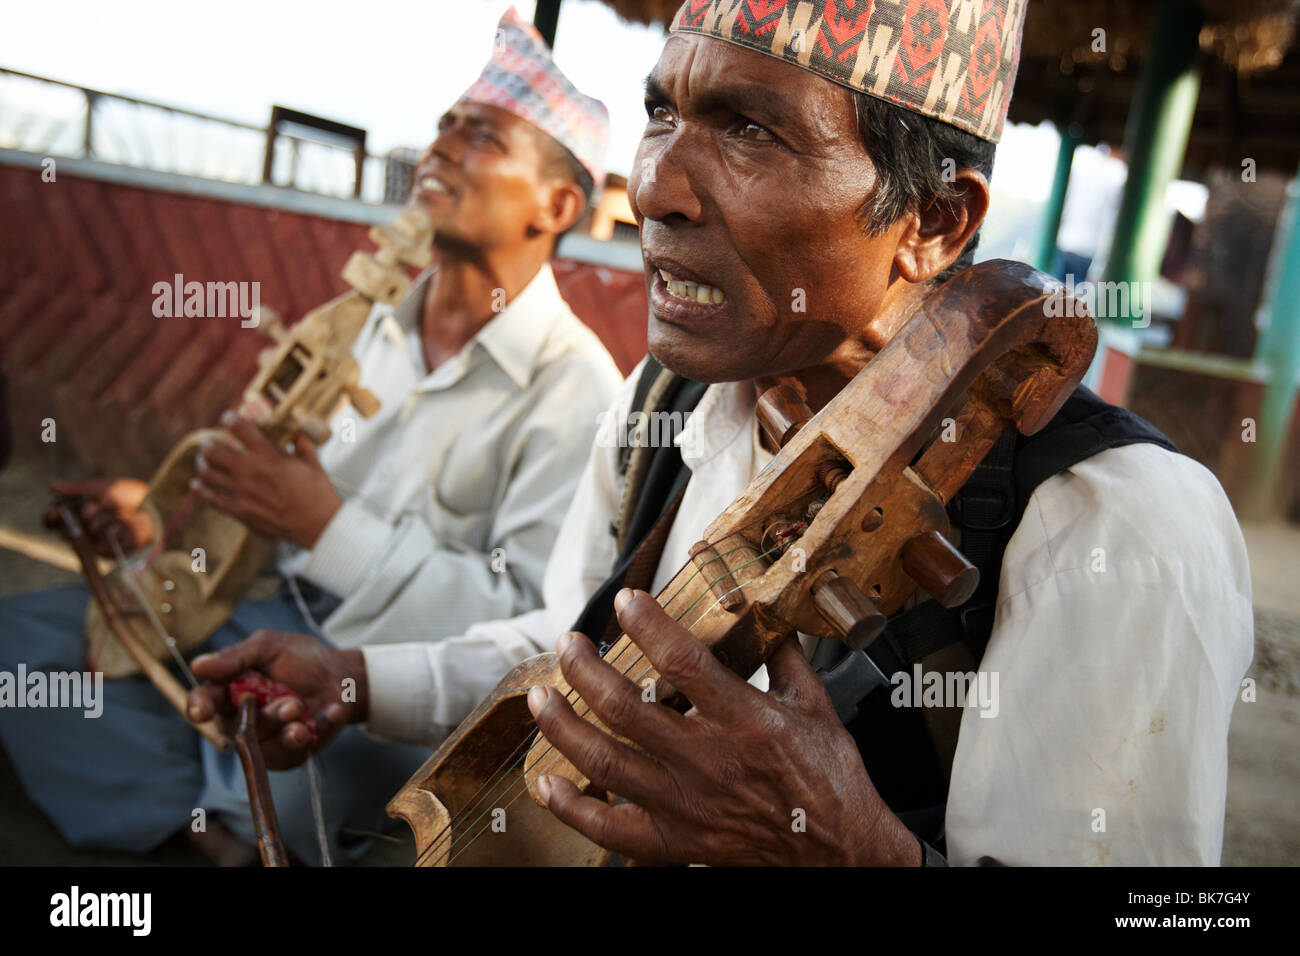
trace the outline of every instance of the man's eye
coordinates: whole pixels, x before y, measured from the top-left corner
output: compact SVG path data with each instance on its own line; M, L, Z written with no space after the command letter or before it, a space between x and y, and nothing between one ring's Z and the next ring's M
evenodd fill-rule
M756 123L750 122L745 122L741 129L741 136L747 139L758 142L776 142L777 138L773 133L764 127Z
M661 122L669 122L672 118L672 114L666 107L661 104L647 101L645 105L648 118L654 121Z

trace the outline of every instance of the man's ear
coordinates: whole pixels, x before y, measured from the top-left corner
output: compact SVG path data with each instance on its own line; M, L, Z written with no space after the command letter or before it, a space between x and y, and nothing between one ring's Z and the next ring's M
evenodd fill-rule
M966 168L957 170L953 184L958 196L956 204L949 209L940 203L932 203L925 209L912 211L910 222L895 253L894 264L900 276L912 283L923 282L939 274L957 259L983 220L989 204L989 185L984 175L976 169Z
M573 226L583 214L586 204L583 190L576 183L555 183L546 185L546 194L531 224L532 228L538 233L546 233L558 236Z

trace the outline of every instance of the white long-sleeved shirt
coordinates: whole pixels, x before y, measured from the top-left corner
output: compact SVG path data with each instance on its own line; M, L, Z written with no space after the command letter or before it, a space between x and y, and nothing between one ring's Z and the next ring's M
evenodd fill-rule
M331 422L333 435L318 453L345 501L309 552L286 545L280 563L281 573L304 578L342 600L323 623L324 635L339 646L391 641L428 640L462 632L475 621L509 616L539 605L545 565L562 516L578 483L600 412L617 392L621 376L603 346L560 297L550 266L546 267L453 357L429 373L418 333L428 273L396 309L376 304L353 348L363 384L381 400L380 411L365 420L347 406Z
M946 821L949 859L959 865L990 857L1006 864L1216 864L1221 849L1227 770L1227 735L1232 706L1252 654L1253 624L1248 563L1242 536L1219 482L1198 463L1153 445L1136 444L1103 452L1042 483L1032 496L1004 557L995 623L980 669L1000 676L996 716L984 717L976 706L964 709L951 777ZM364 648L371 695L369 732L397 740L434 743L458 723L516 662L552 648L611 570L617 552L611 532L623 491L616 447L595 447L547 567L544 608L513 619L483 623L438 643ZM758 441L751 386L725 383L709 387L678 440L692 473L655 577L659 590L685 562L691 545L769 459ZM637 372L632 374L610 414L625 422Z

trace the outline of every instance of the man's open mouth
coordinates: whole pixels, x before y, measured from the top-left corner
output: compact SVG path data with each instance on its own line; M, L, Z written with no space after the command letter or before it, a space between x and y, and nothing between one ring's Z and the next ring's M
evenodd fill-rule
M669 294L676 298L701 304L722 304L726 297L722 290L710 285L690 280L677 278L661 267L658 271Z
M421 193L453 195L453 191L443 182L431 174L425 174L418 177L415 184L417 191Z

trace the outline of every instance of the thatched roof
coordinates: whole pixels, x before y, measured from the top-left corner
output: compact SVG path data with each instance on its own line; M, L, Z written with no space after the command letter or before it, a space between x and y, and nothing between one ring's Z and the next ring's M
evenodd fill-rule
M1200 177L1212 166L1239 168L1244 158L1253 158L1258 166L1294 175L1300 159L1300 95L1300 52L1294 44L1298 5L1294 0L1201 0L1205 20L1198 39L1204 56L1200 90L1186 157L1186 174ZM1090 0L1030 0L1026 19L1024 51L1009 115L1014 122L1078 123L1086 141L1121 144L1141 64L1159 4ZM1107 51L1094 54L1091 39L1097 26L1107 29Z
M1295 42L1299 0L1200 0L1205 17L1199 40L1206 59L1187 161L1188 172L1195 175L1213 166L1239 167L1242 157L1253 157L1258 165L1293 174L1300 160L1300 59ZM1121 143L1141 61L1159 5L1155 0L1029 0L1021 64L1010 112L1012 121L1036 123L1045 119L1080 124L1087 142ZM679 0L603 0L623 18L636 23L666 23L680 6ZM1093 31L1099 27L1106 30L1106 52L1093 52Z
M616 11L620 17L633 23L648 24L656 23L665 24L681 5L680 0L604 0L605 3Z

